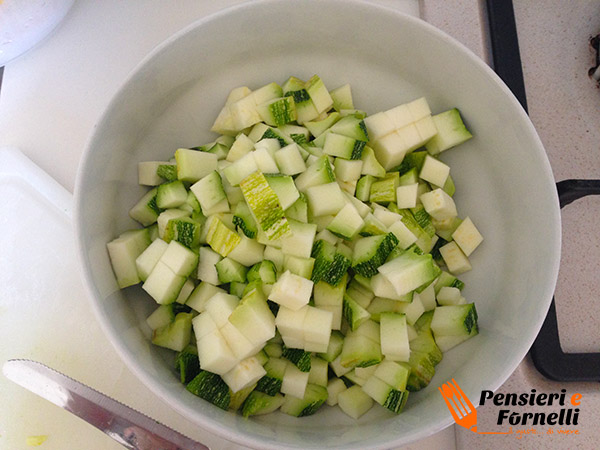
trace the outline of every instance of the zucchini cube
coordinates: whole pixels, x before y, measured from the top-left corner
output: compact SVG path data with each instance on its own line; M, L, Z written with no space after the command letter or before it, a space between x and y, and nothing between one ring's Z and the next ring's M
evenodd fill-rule
M175 155L177 171L177 178L181 181L194 183L215 170L217 170L217 164L218 158L216 154L189 149L181 148L176 150Z
M254 158L258 171L265 173L278 173L279 169L273 154L265 147L261 147L253 151ZM274 140L278 147L279 145L276 140ZM263 140L262 142L267 140Z
M255 159L254 152L249 152L235 161L230 165L223 169L223 174L231 186L238 186L242 180L258 170L258 166Z
M394 129L402 128L414 122L415 120L412 115L408 104L405 103L397 106L386 111L384 113L389 119L392 122Z
M192 323L194 334L197 340L198 340L211 333L218 330L218 326L209 313L204 312L200 314L193 318Z
M306 170L306 165L300 152L298 144L292 143L275 152L274 157L280 172L286 175L296 175Z
M241 234L239 243L229 252L228 257L229 258L247 267L251 266L263 260L263 255L266 247L253 239L249 238Z
M332 132L328 132L325 138L323 148L324 153L331 156L343 158L349 160L360 160L365 146L365 141L360 140Z
M297 398L303 398L308 384L309 372L304 372L298 369L295 364L288 362L285 371L281 387L281 392L284 394L290 395Z
M458 109L455 108L432 116L437 132L435 136L426 143L426 148L429 153L434 155L460 144L470 139L473 135L466 128Z
M457 210L453 199L441 188L438 188L422 194L419 197L427 213L433 218L437 220L445 220L457 216Z
M158 304L167 304L175 302L186 280L185 276L177 275L168 265L163 262L161 258L151 272L146 280L142 285L142 289L148 293Z
M304 87L313 103L315 108L319 114L328 110L333 106L333 100L322 80L318 75L313 75L306 83Z
M159 328L153 331L151 340L153 344L179 352L183 350L190 342L192 327L192 319L193 315L190 313L178 313L175 318L174 321Z
M210 215L214 207L222 201L227 199L219 172L213 171L192 185L190 188L200 204L203 214L206 216ZM226 211L217 211L220 212L229 212L229 206L228 203Z
M138 273L136 262L138 258L148 247L151 243L149 233L147 229L142 229L138 230L133 230L122 233L119 237L113 240L107 244L107 249L113 270L116 277L118 286L122 288L140 283L141 279Z
M450 167L437 159L427 154L424 161L419 176L420 178L438 187L443 187L450 173Z
M133 207L129 211L129 216L134 220L135 220L145 227L149 226L156 222L161 211L156 204L157 188L153 188L143 195Z
M187 191L182 181L177 180L171 182L160 184L157 189L156 202L158 208L163 209L175 208L185 203L187 199Z
M228 372L222 375L222 378L229 387L233 393L239 392L241 390L254 384L267 373L256 357L250 357L241 361Z
M263 343L259 346L255 345L248 339L231 323L227 321L224 325L219 328L219 330L236 358L242 360L256 354L262 347Z
M375 141L393 132L396 128L394 122L390 116L386 112L382 111L366 117L364 118L364 122L368 131L368 134L371 140L371 141Z
M298 222L292 219L288 219L291 233L281 239L281 249L284 255L295 256L301 258L307 258L311 257L311 251L317 231L317 225L315 224Z
M357 419L371 409L373 405L373 399L363 391L363 389L359 385L354 385L338 394L338 405L343 412L352 418Z
M243 133L239 133L236 137L234 142L230 148L225 159L228 161L233 163L251 151L254 147L254 142L247 135Z
M451 241L439 248L440 253L449 271L453 274L458 275L470 271L472 267L468 257L464 254L455 241Z
M244 296L232 312L228 319L247 339L255 345L259 345L274 337L276 331L275 322L275 318L268 306L265 298L261 291L254 290Z
M373 375L386 383L395 389L402 391L406 389L406 385L410 372L410 366L405 363L394 362L386 359L378 365Z
M297 116L294 100L292 96L285 96L287 97L276 98L264 103L258 105L256 109L262 120L267 124L271 126L280 126L296 120Z
M188 277L196 269L198 262L198 256L195 252L178 242L173 240L168 245L161 257L160 261L170 268L178 276Z
M301 277L286 271L277 281L274 285L268 298L282 306L293 310L297 310L308 304L311 296L314 283L310 280Z
M337 214L347 203L344 195L338 183L334 182L331 182L310 187L306 191L306 195L308 200L309 212L313 216L323 216Z
M307 351L316 352L326 352L328 347L332 329L333 314L329 311L321 309L316 307L308 306L302 325L303 331L303 339L305 343L304 349Z
M410 354L409 342L407 330L407 323L405 314L390 312L381 312L380 317L381 350L386 359L393 361L403 361L408 362Z
M275 323L286 346L292 348L303 348L304 330L303 326L305 317L308 310L308 305L297 310L293 310L281 305L275 319ZM294 346L289 344L288 340L301 344Z
M473 223L471 219L467 216L460 224L452 234L452 238L467 257L480 245L483 240L483 237Z
M240 301L238 297L225 293L217 293L208 300L205 305L205 310L213 319L219 329L229 322L228 319Z
M399 185L396 190L396 203L399 209L415 208L417 201L417 194L419 183L413 183L406 185Z
M225 339L218 329L216 329L197 340L199 361L201 369L220 375L223 375L232 369L239 361L235 356L229 347Z
M474 329L478 328L477 322L478 318L477 312L474 303L462 305L442 306L437 307L434 311L431 323L431 330L435 336L461 336L470 335Z

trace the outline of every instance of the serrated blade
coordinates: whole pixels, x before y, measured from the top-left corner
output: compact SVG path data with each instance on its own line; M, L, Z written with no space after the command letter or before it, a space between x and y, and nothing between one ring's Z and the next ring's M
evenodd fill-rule
M178 432L125 405L67 376L36 361L17 359L4 362L3 373L10 380L81 418L103 432L128 449L137 450L210 450L209 447L192 440Z

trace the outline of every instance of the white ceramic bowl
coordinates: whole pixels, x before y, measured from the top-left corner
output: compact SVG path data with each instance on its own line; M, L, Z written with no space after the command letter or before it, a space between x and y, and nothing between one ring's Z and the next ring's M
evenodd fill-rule
M252 2L219 13L186 28L153 51L125 81L94 130L82 162L76 186L76 227L80 259L86 284L98 318L107 335L131 370L167 403L206 430L239 443L264 449L328 447L344 448L393 447L433 434L452 423L452 419L436 387L454 377L471 399L478 399L481 389L496 389L507 379L527 353L546 315L557 277L560 245L559 207L552 173L543 147L529 119L512 94L489 67L460 44L428 24L389 9L358 1L309 0ZM396 417L377 407L355 422L338 410L324 407L314 416L298 419L280 413L248 419L219 409L187 393L172 371L169 353L150 345L144 319L155 306L138 287L118 291L104 245L121 232L136 225L126 214L145 189L136 185L136 165L138 161L170 158L176 148L203 144L215 138L208 131L230 89L243 84L255 88L274 80L282 83L290 74L306 79L317 73L330 89L350 82L356 103L370 114L425 95L435 113L458 106L475 138L442 156L451 165L457 188L456 201L462 216L470 216L486 238L471 259L474 269L460 277L467 283L463 295L477 304L481 334L446 354L429 388L411 395L403 413Z

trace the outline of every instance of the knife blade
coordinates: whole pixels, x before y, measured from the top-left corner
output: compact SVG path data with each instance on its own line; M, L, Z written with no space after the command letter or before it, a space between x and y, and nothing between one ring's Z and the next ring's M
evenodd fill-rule
M199 443L139 412L55 370L36 361L21 359L15 359L4 362L3 373L8 379L70 412L99 429L126 448L133 450L211 450L206 446Z

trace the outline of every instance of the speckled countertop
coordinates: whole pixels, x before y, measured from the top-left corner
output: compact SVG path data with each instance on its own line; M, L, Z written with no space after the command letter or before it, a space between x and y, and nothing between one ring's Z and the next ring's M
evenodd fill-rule
M594 65L594 53L587 44L591 36L600 33L600 3L594 0L570 2L555 0L513 0L529 114L544 144L556 181L574 178L600 178L600 89L587 75L588 69ZM600 218L600 198L596 196L581 199L562 209L563 240L561 265L555 297L561 345L565 352L600 352L600 236L597 223ZM582 401L579 407L579 426L559 427L542 426L514 427L515 434L508 436L481 435L456 427L457 448L565 448L598 448L600 420L600 392L598 383L563 383L550 381L541 376L528 356L498 392L502 393L555 392L566 389L568 394L582 393ZM488 42L485 3L477 0L454 0L445 2L425 1L422 6L423 17L460 41L490 64L491 54ZM502 431L509 427L497 425L499 407L488 403L478 409L479 431ZM511 407L512 412L554 412L556 407ZM578 435L558 433L557 428L580 430ZM536 429L537 434L516 434L517 429Z
M93 2L76 2L63 26L41 46L6 67L0 98L0 145L15 145L66 188L72 191L80 151L94 122L123 78L152 47L197 17L221 9L221 2L179 1L168 15L140 14L135 2L106 1L101 8ZM595 58L587 42L593 34L600 33L600 3L596 0L540 0L513 0L530 116L545 146L556 180L572 178L600 178L600 121L599 116L600 90L586 75ZM562 348L569 352L600 351L600 311L597 305L600 288L600 237L597 224L600 214L600 197L588 197L563 208L563 253L556 295L556 301ZM600 394L597 383L557 383L544 379L527 357L498 392L502 393L555 392L582 393L578 425L579 435L548 434L548 427L536 426L538 434L519 435L516 426L510 436L478 435L457 426L408 447L412 449L491 448L598 448L597 430L600 426ZM487 62L491 62L485 0L377 0L385 5L416 9L422 18L450 34ZM506 427L497 425L499 407L488 403L478 409L479 431L504 431ZM167 412L140 400L138 406L168 423ZM87 13L98 20L84 22L88 25L76 42L69 38ZM551 407L520 408L514 406L513 411L554 412ZM67 97L71 98L70 109L55 110L54 105ZM62 56L61 64L79 69L75 73L58 66L57 53ZM159 7L161 2L147 0L146 8ZM94 79L94 89L87 89L84 79ZM124 379L132 375L118 373L120 385L125 387ZM119 55L105 51L110 47L119 49ZM126 39L131 45L121 47L119 39ZM217 448L224 448L222 443L208 441ZM97 52L96 59L88 58L89 52ZM242 1L230 0L228 6ZM64 125L77 122L77 126Z

